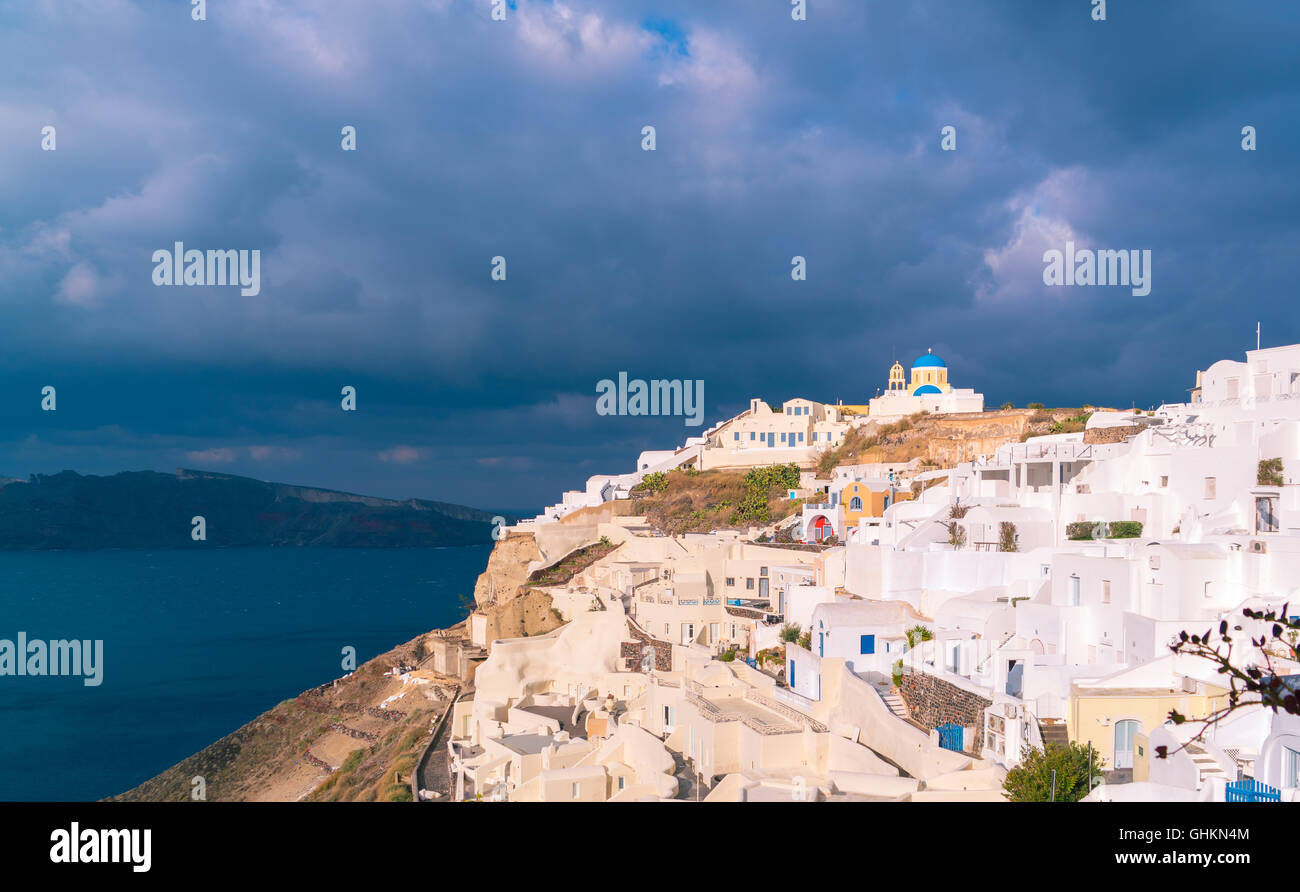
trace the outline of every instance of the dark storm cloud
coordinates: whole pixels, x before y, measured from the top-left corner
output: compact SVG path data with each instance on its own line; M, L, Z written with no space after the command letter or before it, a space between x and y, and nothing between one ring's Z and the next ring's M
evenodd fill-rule
M895 351L905 363L930 346L949 361L955 384L982 390L992 402L1149 404L1183 397L1196 368L1246 349L1257 318L1269 344L1300 341L1296 310L1298 18L1295 3L1109 2L1108 22L1091 22L1088 3L814 0L806 23L793 23L783 2L520 2L506 23L490 21L487 1L208 3L208 22L191 22L186 2L35 2L0 12L0 324L5 334L0 403L0 473L192 465L392 495L422 495L508 508L542 505L593 473L629 471L637 450L672 446L690 432L678 419L603 418L594 413L595 381L618 375L703 379L709 419L742 409L751 395L865 402L882 384ZM1154 290L1044 288L1041 255L1067 238L1099 248L1151 248ZM262 291L153 287L151 253L180 240L191 247L260 249ZM39 388L58 385L59 411L39 412ZM360 412L339 411L342 385L357 386ZM1240 151L1240 128L1259 128L1259 152ZM358 152L340 151L342 125L358 127ZM790 281L790 258L808 257L808 282ZM39 151L43 125L58 127L58 151ZM958 151L940 151L939 130L958 127ZM507 257L508 281L489 280L492 256ZM641 127L657 127L658 151L640 151Z

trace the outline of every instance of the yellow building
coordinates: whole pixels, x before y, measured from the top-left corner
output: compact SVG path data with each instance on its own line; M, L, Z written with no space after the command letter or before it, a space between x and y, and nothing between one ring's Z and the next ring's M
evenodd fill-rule
M912 496L910 490L895 490L892 502L888 486L879 491L873 490L863 481L854 481L843 488L840 495L845 529L857 528L862 517L880 518L891 503L898 501L911 500Z
M1106 770L1133 769L1133 781L1145 780L1151 753L1147 741L1152 731L1167 722L1171 710L1176 710L1190 720L1207 716L1227 702L1227 690L1211 683L1178 674L1171 655L1100 679L1080 680L1072 684L1067 725L1070 741L1081 744L1091 743L1105 761Z

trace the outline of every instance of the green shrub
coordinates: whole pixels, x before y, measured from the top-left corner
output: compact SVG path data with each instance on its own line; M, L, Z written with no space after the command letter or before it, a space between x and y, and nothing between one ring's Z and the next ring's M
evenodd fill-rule
M724 662L730 662L736 660L736 651L733 649L729 649L724 651L719 655L719 659Z
M1257 472L1257 484L1261 486L1280 487L1284 485L1283 474L1283 462L1281 458L1259 460Z
M1133 521L1113 521L1108 524L1109 530L1109 538L1117 539L1138 538L1142 535L1143 525L1141 522Z
M908 650L914 648L920 643L933 640L934 635L931 629L919 624L905 631Z
M1104 761L1090 744L1070 743L1066 745L1048 744L1045 750L1026 746L1023 751L1021 763L1007 773L1003 786L1009 800L1013 802L1044 802L1053 800L1053 769L1056 774L1054 802L1078 802L1091 791L1090 783L1101 779Z
M1015 523L1004 521L999 523L999 552L1018 552L1017 533L1017 529Z
M667 473L662 472L651 472L644 477L640 485L652 493L658 494L666 490L668 483Z
M779 633L780 640L787 642L797 642L801 635L801 627L797 624L785 624L781 629Z
M1067 524L1066 531L1067 538L1071 540L1088 540L1093 538L1094 532L1097 525L1095 523L1087 521L1080 521Z

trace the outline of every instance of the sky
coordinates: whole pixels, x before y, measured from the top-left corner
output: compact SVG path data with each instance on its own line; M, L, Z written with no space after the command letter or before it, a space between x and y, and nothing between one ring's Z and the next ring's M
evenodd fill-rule
M985 393L987 403L1147 406L1186 399L1197 369L1252 348L1300 342L1296 284L1300 270L1300 5L1293 1L1109 0L1106 21L1093 21L1091 0L808 0L806 21L794 21L788 0L514 0L497 22L489 0L210 0L198 22L188 0L17 0L0 8L0 475L198 468L385 496L432 498L490 508L538 510L593 474L630 472L640 450L670 448L697 431L678 418L597 415L596 383L617 377L703 380L706 424L745 409L750 398L865 402L885 386L890 364L932 350L948 362L952 384ZM1045 286L1043 253L1068 241L1088 249L1151 250L1152 288ZM261 288L155 286L153 253L180 240L187 248L260 251ZM356 412L341 409L342 387L356 387ZM56 387L56 410L41 410L44 386ZM356 151L342 149L343 127L356 127ZM791 278L793 257L806 258L806 281ZM1245 126L1256 128L1256 150L1242 150ZM643 150L643 127L655 127L655 151ZM505 281L492 278L494 256L506 259ZM44 127L55 127L55 150L42 149Z

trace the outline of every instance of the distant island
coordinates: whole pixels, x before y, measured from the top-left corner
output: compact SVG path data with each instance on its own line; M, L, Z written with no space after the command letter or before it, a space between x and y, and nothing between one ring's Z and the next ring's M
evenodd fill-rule
M83 475L70 471L21 479L0 478L0 550L75 550L117 548L264 547L423 547L492 544L493 513L463 506L421 499L393 500L181 468L172 474L151 471L123 472L108 476ZM193 517L204 517L207 540L195 541L191 535ZM517 518L505 516L506 524Z

